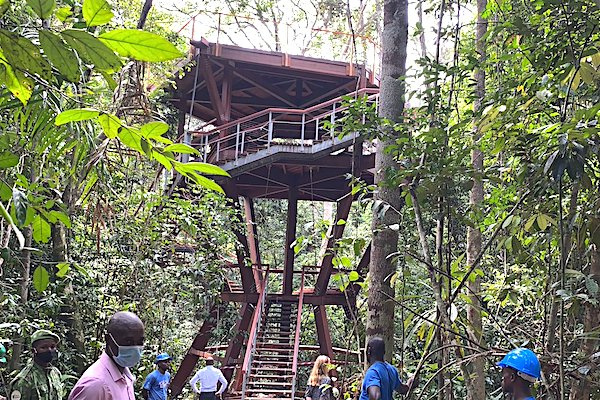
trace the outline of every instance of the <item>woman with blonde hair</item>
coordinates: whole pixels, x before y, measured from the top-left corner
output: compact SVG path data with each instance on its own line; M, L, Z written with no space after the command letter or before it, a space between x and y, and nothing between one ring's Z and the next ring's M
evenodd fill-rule
M325 355L320 355L316 359L309 377L305 394L305 400L330 400L333 398L332 393L332 381L328 375L329 367L331 362L329 357Z

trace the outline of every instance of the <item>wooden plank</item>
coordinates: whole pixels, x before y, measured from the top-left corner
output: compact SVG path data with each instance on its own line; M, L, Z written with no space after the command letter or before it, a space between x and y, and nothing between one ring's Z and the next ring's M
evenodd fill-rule
M333 349L327 317L325 305L318 305L313 308L317 332L318 339L321 353L330 357L333 357Z
M225 117L225 113L223 107L223 103L219 94L217 86L215 77L212 70L211 63L209 59L206 54L202 53L200 66L204 79L206 83L209 94L214 112L217 119L217 122L220 126L226 122Z
M295 254L292 245L296 238L297 210L298 201L297 196L298 191L296 187L290 185L288 195L288 204L287 217L284 264L283 289L283 294L290 295L292 294L293 284L293 278L294 260Z
M255 221L255 213L252 198L248 197L243 197L244 209L247 232L247 240L250 258L252 265L262 265L259 248L257 225ZM253 274L255 283L257 287L262 279L262 273L256 269L253 269Z
M190 351L186 354L173 379L170 386L173 397L179 395L186 384L198 361L200 352L205 350L211 335L212 331L216 325L218 319L218 315L224 311L224 307L221 305L214 305L208 317L203 323L190 348Z
M315 293L317 295L326 293L332 271L333 271L333 250L336 241L342 237L346 223L339 225L338 221L342 220L347 221L353 198L349 193L348 195L338 202L335 219L332 228L332 233L329 237L327 244L327 250L322 260L320 273L315 286Z

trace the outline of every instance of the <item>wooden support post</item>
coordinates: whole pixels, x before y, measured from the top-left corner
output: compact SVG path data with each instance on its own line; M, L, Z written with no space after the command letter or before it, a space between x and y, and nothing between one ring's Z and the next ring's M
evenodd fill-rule
M320 350L321 354L333 357L333 349L327 317L325 305L318 305L313 308Z
M262 265L259 249L257 226L255 222L255 215L252 198L244 197L244 207L247 231L247 239L250 258L253 265L258 266ZM254 280L257 287L262 280L262 273L256 269L253 269Z
M204 351L207 345L213 330L217 323L218 315L224 311L221 304L213 306L208 317L203 323L191 346L190 351L186 354L173 379L170 385L173 399L180 394L183 388L187 383L188 379L196 365L199 358L198 353Z
M221 100L216 82L216 80L212 69L210 60L206 54L202 52L201 57L201 64L199 67L201 68L207 87L213 110L218 124L221 125L225 123L225 114L222 100Z
M320 295L324 294L326 292L330 277L333 270L333 250L336 241L342 237L344 230L346 224L337 224L341 220L347 221L353 198L349 193L342 200L338 202L335 219L333 222L332 230L327 243L327 249L323 258L320 271L315 288L315 294Z
M223 111L224 115L223 116L224 122L229 122L231 119L232 90L233 78L233 68L229 65L225 65L224 70L224 75L222 83L221 91L221 95Z
M297 202L298 192L296 187L290 185L288 195L287 223L286 229L284 269L283 288L283 294L292 294L293 286L294 250L292 244L295 240L296 233L297 213Z
M236 249L236 255L241 277L242 285L245 293L256 293L257 289L252 268L246 265L246 261L245 257L250 255L250 252L247 238L244 233L238 229L234 229L234 232L238 241L239 241L243 249ZM241 221L242 218L239 212L239 198L237 188L231 180L227 180L222 185L225 192L226 196L230 198L232 205L238 212L236 215Z
M236 364L235 362L239 357L252 320L254 306L248 303L244 303L241 308L239 317L235 327L235 336L230 342L225 354L224 361L224 366L228 366L233 368L228 368L223 371L225 377L230 383L234 370L233 366Z

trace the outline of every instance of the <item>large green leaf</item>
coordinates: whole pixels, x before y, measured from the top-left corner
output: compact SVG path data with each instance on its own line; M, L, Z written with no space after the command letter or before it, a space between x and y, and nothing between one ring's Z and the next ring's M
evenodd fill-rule
M99 110L87 109L75 109L71 110L67 110L62 112L56 117L55 121L55 125L59 126L70 122L74 122L93 119L99 116L100 114Z
M27 39L12 32L6 30L0 29L0 46L4 53L4 57L13 68L23 70L30 73L39 75L44 78L50 77L51 66L42 56L37 46Z
M55 6L55 0L26 0L27 3L41 19L46 19L51 16L53 10Z
M0 0L0 17L2 17L6 11L7 11L10 6L10 1L8 0Z
M131 128L127 128L123 127L119 132L118 136L122 143L130 148L138 151L143 154L145 152L142 146L142 138L140 134L135 130Z
M111 21L114 15L109 4L108 4L106 0L84 0L83 2L82 13L87 25L91 27L105 24Z
M154 121L143 125L140 129L140 134L144 137L150 139L156 138L161 136L167 132L169 128L168 124L158 121Z
M32 235L34 240L39 243L46 243L49 241L51 234L51 229L50 225L42 216L38 214L32 221L32 227L33 233Z
M64 278L68 272L70 268L70 264L65 262L64 262L57 264L56 267L59 270L56 272L56 276L60 278Z
M198 155L200 154L198 150L194 148L189 145L182 143L177 143L166 146L164 150L166 152L176 152L184 154L191 154Z
M66 42L78 52L81 58L88 62L92 63L100 70L116 71L121 66L121 62L118 56L109 48L97 38L85 31L72 29L68 29L61 32L62 37L66 40Z
M177 163L176 169L188 172L192 171L198 173L206 175L231 176L225 171L219 167L211 164L200 162L190 162L186 163Z
M13 95L25 105L32 95L33 87L33 81L27 77L20 71L15 71L10 65L3 61L4 57L0 48L0 84L4 84Z
M80 77L79 62L73 50L68 47L67 46L60 37L47 30L39 30L39 37L40 43L45 55L58 70L71 82L77 82Z
M104 33L99 36L100 40L120 55L142 61L154 62L165 61L175 59L184 55L170 42L158 35L144 31L132 29L116 29Z
M106 113L99 116L97 120L102 127L104 132L107 137L112 139L117 137L121 128L124 126L122 122L117 116L110 114Z
M2 151L4 152L0 152L0 169L4 169L9 168L15 166L19 163L19 156L9 151Z
M33 284L35 289L40 293L44 291L48 287L49 283L49 275L46 269L42 266L38 266L34 271L33 278Z

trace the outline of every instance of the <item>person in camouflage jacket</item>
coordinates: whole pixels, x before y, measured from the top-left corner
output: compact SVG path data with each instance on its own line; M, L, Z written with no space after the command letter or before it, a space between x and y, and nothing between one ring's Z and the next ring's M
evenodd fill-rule
M51 365L52 362L57 360L58 356L57 346L60 340L57 335L47 330L39 330L34 332L31 338L32 344L33 357L12 381L10 387L10 400L62 400L64 397L64 390L61 373L57 368Z

